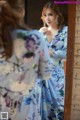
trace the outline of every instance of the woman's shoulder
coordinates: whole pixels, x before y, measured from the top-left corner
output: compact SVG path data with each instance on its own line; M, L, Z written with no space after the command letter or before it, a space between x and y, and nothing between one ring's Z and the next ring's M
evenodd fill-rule
M38 31L40 30L33 29L35 30L22 30L20 29L15 31L17 31L17 34L29 35L33 34L40 35L42 34Z
M68 27L67 26L63 26L58 32L58 35L61 36L61 39L63 35L64 36L68 34Z
M42 43L41 35L38 30L17 30L15 31L17 35L15 39L14 40L14 52L16 55L16 56L20 58L20 57L25 55L25 54L29 52L33 52L37 51L37 48L41 49L42 45L43 41Z
M68 32L68 26L63 26L62 31L63 32Z
M28 40L26 39L30 40L28 39L33 39L37 41L38 39L38 41L42 41L43 37L44 38L42 33L38 32L40 31L35 29L33 30L27 30L17 29L19 30L15 30L13 33L14 41L15 39L22 40ZM15 36L15 37L14 38L14 36Z

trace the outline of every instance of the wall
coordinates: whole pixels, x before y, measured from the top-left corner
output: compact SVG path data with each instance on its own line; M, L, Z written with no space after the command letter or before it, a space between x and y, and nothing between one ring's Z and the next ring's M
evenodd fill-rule
M80 5L76 5L76 21L75 26L76 24L75 33L75 44L74 48L75 46L74 51L75 49L74 54L74 66L73 77L73 81L72 94L72 98L71 113L71 120L80 120Z
M41 14L42 8L46 2L50 1L48 0L27 0L27 15L26 13L27 17L27 24L32 28L36 29L37 27L37 29L41 27L42 25L42 21L40 17L41 17Z

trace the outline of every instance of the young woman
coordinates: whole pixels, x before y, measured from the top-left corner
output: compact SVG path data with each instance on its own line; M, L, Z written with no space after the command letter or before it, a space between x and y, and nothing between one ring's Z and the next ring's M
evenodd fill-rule
M63 60L66 59L67 49L67 36L68 30L67 26L64 25L64 19L62 14L60 10L58 5L53 3L54 2L48 2L43 8L42 12L42 16L41 17L43 21L44 25L45 26L40 29L40 32L43 32L45 39L45 41L49 49L49 53L51 57L53 66L52 71L52 78L48 81L44 81L48 86L50 90L52 97L54 93L53 91L54 91L55 88L56 92L55 92L59 107L62 110L60 111L64 111L64 104L65 88L65 76L64 71ZM62 116L61 114L59 119L62 120ZM45 89L45 94L46 92L47 87L43 88ZM44 90L43 93L44 95Z
M50 58L48 52L48 50L44 42L44 38L42 34L36 30L29 30L23 27L21 20L22 15L20 11L18 12L12 9L12 5L11 7L6 1L0 0L0 113L3 112L8 112L8 116L9 120L43 120L42 117L42 87L40 81L43 80L47 80L49 79L51 75L50 66ZM54 97L54 111L56 107L57 109L57 104ZM54 113L55 117L56 115L56 110ZM21 7L18 8L21 10ZM1 116L0 114L0 118L1 120Z

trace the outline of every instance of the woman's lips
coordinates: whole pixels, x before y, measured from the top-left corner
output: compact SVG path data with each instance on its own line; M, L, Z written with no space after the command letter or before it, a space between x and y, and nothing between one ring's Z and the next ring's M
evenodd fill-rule
M49 24L51 24L51 22L46 22Z

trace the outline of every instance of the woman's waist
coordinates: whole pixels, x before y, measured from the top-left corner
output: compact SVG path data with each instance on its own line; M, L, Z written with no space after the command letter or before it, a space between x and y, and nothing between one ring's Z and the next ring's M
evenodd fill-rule
M32 89L28 89L18 90L13 90L9 87L4 86L0 86L0 95L5 96L3 95L10 94L13 98L18 95L19 96L23 95L24 96L28 96L29 95L29 91Z
M0 81L0 89L3 89L7 91L15 94L19 94L28 95L29 91L30 90L34 87L35 83L35 80L31 80L30 82L23 80L24 81L14 80L3 80L5 81Z
M61 59L53 59L52 57L52 64L55 66L63 66L63 63Z

